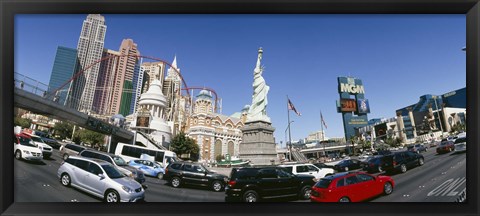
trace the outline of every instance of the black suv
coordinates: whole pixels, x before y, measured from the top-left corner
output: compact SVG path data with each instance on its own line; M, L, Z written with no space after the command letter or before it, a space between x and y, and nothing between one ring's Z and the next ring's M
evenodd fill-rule
M370 157L364 162L362 162L363 167L363 171L364 170L370 173L383 172L383 171L382 167L381 167L384 155L375 155L371 157Z
M407 169L418 165L418 166L422 166L424 163L424 156L415 152L407 151L402 151L400 152L395 152L389 155L385 155L382 160L382 166L381 164L382 169L386 171L386 172L399 171L403 173L407 171Z
M257 202L263 199L297 196L300 199L309 199L310 195L311 187L315 184L313 176L307 175L295 175L288 172L285 168L277 167L247 167L243 168L233 168L231 172L229 181L226 190L225 202L235 201L250 202Z
M175 188L179 187L183 184L188 184L204 186L211 187L211 189L217 192L222 191L225 187L226 182L229 178L227 176L210 171L201 164L190 162L178 161L180 162L174 162L168 165L169 166L165 169L165 173L163 179L170 183Z

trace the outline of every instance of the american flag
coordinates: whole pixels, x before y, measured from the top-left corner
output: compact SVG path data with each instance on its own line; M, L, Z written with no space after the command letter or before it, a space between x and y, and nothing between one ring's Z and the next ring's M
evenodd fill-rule
M291 101L290 100L289 98L288 101L288 108L289 110L293 110L298 116L301 116L301 113L298 112Z
M321 120L322 124L326 127L324 128L327 128L327 126L324 120L322 113L321 114Z

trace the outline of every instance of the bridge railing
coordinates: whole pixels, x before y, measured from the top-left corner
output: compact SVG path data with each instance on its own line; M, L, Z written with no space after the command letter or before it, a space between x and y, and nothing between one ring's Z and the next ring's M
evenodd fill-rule
M56 92L49 92L50 89L48 85L26 76L19 73L14 73L14 79L15 87L34 94L39 96L47 100L53 101L59 104L69 108L73 108L81 112L88 114L92 112L97 114L99 113L103 113L103 110L101 110L97 107L92 105L90 108L79 100L79 99L71 97L67 97L67 90L63 90Z
M14 73L14 79L15 87L18 88L23 89L23 90L37 95L43 97L47 95L48 91L48 85L40 82L31 78L18 73Z

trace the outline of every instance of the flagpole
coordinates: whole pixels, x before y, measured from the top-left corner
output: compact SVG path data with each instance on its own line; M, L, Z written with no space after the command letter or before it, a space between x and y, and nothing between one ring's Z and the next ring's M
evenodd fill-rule
M321 112L321 111L320 109L320 114L321 120L320 118L321 122L320 122L321 124L322 138L322 142L323 140L324 142L325 133L323 127L323 116ZM324 158L326 156L325 147L325 143L323 142L323 154Z
M287 94L287 115L288 123L289 139L289 146L287 143L287 146L289 154L289 161L291 161L291 153L292 155L291 148L291 137L290 124L289 109L290 111L289 106L289 99Z

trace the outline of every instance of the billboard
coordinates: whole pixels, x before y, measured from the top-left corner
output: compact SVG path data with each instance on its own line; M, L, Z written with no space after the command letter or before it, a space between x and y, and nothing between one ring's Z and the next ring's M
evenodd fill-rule
M357 102L358 112L359 114L363 114L370 113L370 111L368 99L358 99Z
M137 117L136 126L139 127L149 127L149 117L143 116L139 116Z
M347 99L341 98L340 101L340 111L343 112L356 112L357 108L357 104L355 100L356 99Z

